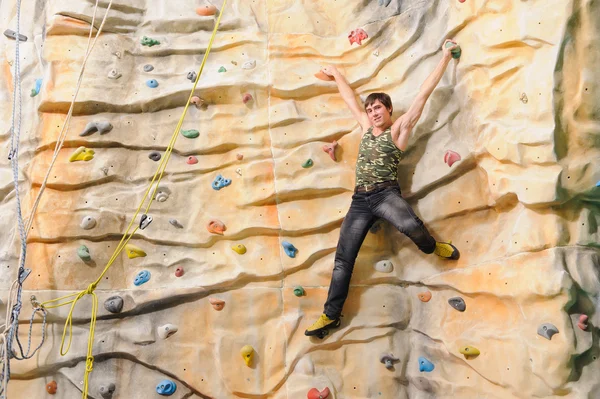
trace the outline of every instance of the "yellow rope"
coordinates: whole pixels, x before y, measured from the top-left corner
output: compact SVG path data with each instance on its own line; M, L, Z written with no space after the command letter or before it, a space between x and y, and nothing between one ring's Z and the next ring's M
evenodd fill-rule
M82 395L82 399L87 399L88 393L88 379L89 375L93 369L93 364L94 358L92 354L97 313L98 305L98 299L94 291L96 287L137 230L139 225L129 234L129 231L143 206L153 185L156 180L156 185L153 191L148 204L144 212L146 215L154 199L156 191L163 175L185 116L209 54L221 20L222 12L228 0L224 0L223 5L220 12L194 84L187 101L182 114L172 136L164 156L147 189L127 229L100 276L83 291L44 302L42 306L49 309L72 304L66 320L61 342L60 351L62 356L66 355L71 347L72 339L72 325L73 311L78 301L86 295L91 295L93 300L92 307L92 313L90 323L90 331L88 339L88 348L86 358L86 365ZM67 348L64 351L65 339L68 331L69 336ZM71 298L73 298L63 302L61 301Z

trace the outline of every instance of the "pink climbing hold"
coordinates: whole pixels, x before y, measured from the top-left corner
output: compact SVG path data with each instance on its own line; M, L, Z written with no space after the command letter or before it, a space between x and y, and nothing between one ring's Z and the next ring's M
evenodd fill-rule
M463 3L467 0L457 0L461 3Z
M194 104L196 107L197 108L199 109L204 105L205 101L199 97L197 96L193 96L190 101L190 103Z
M220 311L224 308L225 304L226 303L222 300L215 298L209 298L209 301L215 310Z
M333 161L337 161L336 158L335 151L338 145L337 141L335 139L331 144L327 144L323 146L323 151L327 152Z
M210 220L206 227L208 231L214 234L216 234L223 235L223 234L226 229L226 227L223 222L217 219L214 219Z
M307 397L309 399L325 399L329 397L330 393L329 387L325 387L322 391L319 392L316 388L313 388L308 392Z
M580 329L585 331L586 329L587 331L588 323L587 325L588 317L588 316L584 314L583 314L579 316L579 320L577 324Z
M243 158L244 157L243 154L238 153L237 155L236 153L236 159L241 161Z
M183 267L177 267L175 271L175 276L178 277L182 277L184 273L184 271Z
M196 164L198 163L198 159L194 156L189 156L186 161L186 163L191 165Z
M453 151L449 150L447 150L444 156L444 162L450 167L456 162L460 160L461 160L461 156L457 153Z
M253 99L252 95L248 93L245 93L242 98L243 103L246 104Z
M349 41L351 45L354 43L356 43L360 45L362 44L362 40L366 40L368 38L368 34L361 28L357 28L359 29L352 30L348 36Z

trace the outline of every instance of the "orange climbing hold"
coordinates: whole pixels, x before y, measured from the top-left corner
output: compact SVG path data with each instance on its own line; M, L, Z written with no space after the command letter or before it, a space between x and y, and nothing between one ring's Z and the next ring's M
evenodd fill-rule
M325 81L334 81L335 79L331 76L328 75L321 71L318 72L314 74L314 76L319 79Z
M430 291L425 291L418 294L418 298L423 302L429 302L432 297L432 295Z
M329 155L333 161L337 161L336 158L335 151L338 145L338 143L335 139L331 144L327 144L323 146L323 151L324 151L329 154Z
M241 161L243 158L244 157L243 154L238 153L237 155L236 153L236 159Z
M56 381L53 380L46 385L46 390L48 393L53 395L56 394L57 390L57 385Z
M209 232L216 234L223 235L223 234L226 229L226 227L223 222L217 219L213 219L208 222L207 227L206 227Z
M319 392L316 388L312 388L308 393L307 395L307 399L325 399L329 397L330 393L329 387L325 387L322 391Z
M205 102L204 100L197 96L193 96L190 101L190 103L194 104L196 107L196 108L200 109L203 105L204 107Z
M444 162L450 167L456 162L461 160L461 156L457 153L453 151L449 150L447 150L444 156Z
M213 5L208 5L204 6L201 6L196 9L196 13L201 16L212 16L216 14L217 10L217 8Z
M226 303L222 300L215 298L209 298L209 301L215 310L220 311L224 308L225 304Z

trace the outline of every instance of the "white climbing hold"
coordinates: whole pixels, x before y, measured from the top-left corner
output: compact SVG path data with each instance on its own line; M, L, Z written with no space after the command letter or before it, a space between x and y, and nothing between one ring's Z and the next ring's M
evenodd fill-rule
M158 335L161 339L165 339L168 338L174 334L178 331L178 327L176 325L172 324L165 324L165 325L158 327L157 330Z
M181 229L183 228L183 224L182 226L176 219L169 219L169 223L175 227Z
M393 269L393 265L391 261L387 260L384 260L377 262L374 267L377 271L385 273L391 273Z
M86 230L89 230L95 227L96 225L96 221L93 217L89 216L85 216L82 220L80 224L80 227Z
M379 55L379 50L378 49L374 51L373 54L374 56L378 57Z
M250 60L252 61L247 61L243 63L242 68L242 69L249 70L254 69L256 66L256 61L254 60Z
M123 75L114 68L110 70L108 74L108 78L113 79L118 79Z
M240 176L242 176L242 172L241 168L238 168L234 171Z
M159 202L165 202L168 198L168 193L161 191L156 196L156 200Z
M120 51L116 51L111 54L115 55L118 59L119 58L120 60L122 55Z

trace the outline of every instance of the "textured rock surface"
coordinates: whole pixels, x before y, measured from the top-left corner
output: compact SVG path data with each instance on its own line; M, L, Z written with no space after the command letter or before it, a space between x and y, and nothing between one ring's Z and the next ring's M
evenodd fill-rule
M599 203L600 157L600 3L589 0L506 1L502 0L432 1L394 0L386 7L372 1L230 0L225 11L220 0L212 2L224 17L195 94L204 100L204 107L190 107L182 128L199 130L198 139L178 138L160 187L168 199L152 204L153 223L129 241L148 252L145 258L128 259L123 251L96 290L100 304L115 294L124 298L123 310L114 314L99 306L89 395L100 397L100 388L115 384L114 398L156 398L155 386L166 378L177 383L176 398L303 398L311 388L331 390L331 398L598 398L600 301ZM186 74L200 66L216 16L199 16L195 8L210 4L204 1L116 0L87 66L67 138L50 178L29 237L27 265L34 271L26 281L24 299L33 292L41 302L85 289L102 271L131 219L158 165L147 157L150 151L164 152L192 88ZM380 232L368 235L358 259L341 327L322 341L305 338L302 331L319 316L326 297L340 225L350 203L360 131L333 84L313 77L325 63L337 64L361 98L377 90L391 94L396 118L406 109L437 62L444 37L454 37L462 47L461 61L452 61L416 128L400 170L402 191L437 239L451 239L461 250L461 260L451 263L423 253L385 222ZM24 97L21 154L23 207L27 216L46 172L74 90L86 46L93 1L24 1L21 30L30 39L21 45L24 94L43 78L39 95ZM91 303L88 295L75 308L73 347L64 358L58 352L68 306L51 310L47 342L34 360L13 363L9 398L44 398L46 383L57 380L56 399L81 396ZM0 277L3 307L18 264L15 200L7 157L13 80L14 42L2 36L0 90L5 106L0 108L0 229ZM0 2L3 29L16 27L14 0ZM78 135L94 119L112 123L111 134ZM93 160L69 163L69 155L81 145L95 150ZM536 334L538 325L552 323L560 330L550 341ZM222 236L209 233L205 227L210 219L221 219L228 228ZM347 34L360 27L370 36L360 45L348 43ZM176 323L178 332L166 340L158 338L157 327ZM246 367L239 350L249 344L255 351L251 367ZM372 266L383 259L394 263L392 274L378 273ZM447 149L460 153L462 160L450 168L443 160ZM456 312L446 301L460 295L466 302L466 312ZM233 180L219 192L210 186L218 173ZM150 270L152 279L138 288L132 284L139 271ZM382 352L401 359L390 371L379 361ZM81 244L89 247L93 260L83 264L76 254ZM480 349L481 355L467 360L458 351L467 345ZM419 373L419 356L436 364L432 373ZM299 250L293 259L286 255L280 242L289 241ZM87 214L98 222L92 230L83 230L79 224ZM321 148L337 140L336 162ZM587 313L589 328L584 332L572 321ZM209 303L209 297L226 301L220 313ZM143 35L160 41L157 46L141 46ZM239 243L248 249L242 257L230 248ZM433 295L427 303L417 297L427 289ZM145 86L150 77L161 81L156 89ZM31 309L26 302L21 318L28 319ZM305 170L301 164L310 157L315 165ZM296 286L304 287L305 296L294 296ZM112 68L123 76L109 80ZM174 275L178 266L186 270L180 278ZM247 93L254 101L239 101ZM168 223L176 218L183 228Z

